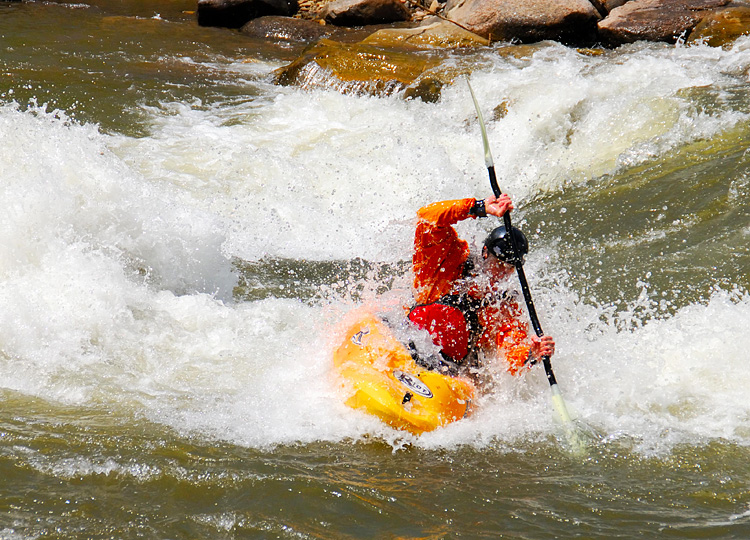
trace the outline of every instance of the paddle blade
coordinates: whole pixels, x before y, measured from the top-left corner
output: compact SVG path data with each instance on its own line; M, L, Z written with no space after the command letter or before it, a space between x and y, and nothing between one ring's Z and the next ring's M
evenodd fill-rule
M494 162L491 153L485 125L478 101L467 77L467 84L476 110L481 131L483 140L485 163L488 169L492 168L494 171Z
M553 404L558 415L561 421L567 443L575 455L580 455L586 453L587 449L587 444L577 427L570 414L557 384L551 384L552 398Z

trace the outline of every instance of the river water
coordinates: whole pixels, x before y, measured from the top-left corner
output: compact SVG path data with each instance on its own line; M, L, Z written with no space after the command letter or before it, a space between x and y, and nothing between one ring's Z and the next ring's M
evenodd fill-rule
M532 245L526 268L543 327L558 340L554 371L588 447L582 452L570 448L554 412L541 368L515 379L494 367L495 390L481 398L474 416L433 433L411 437L345 406L330 371L337 322L361 305L400 305L409 299L408 267L416 209L432 200L489 194L480 134L466 84L445 87L438 103L346 94L320 86L303 89L273 85L273 72L294 58L300 49L255 41L228 30L196 27L193 2L177 0L84 3L5 3L0 11L0 538L723 538L750 536L750 336L750 209L750 38L726 49L641 43L611 51L577 51L550 42L509 55L502 44L449 59L467 70L484 111L501 187L517 201L513 219L527 231ZM476 243L494 224L487 220L462 224L461 233Z

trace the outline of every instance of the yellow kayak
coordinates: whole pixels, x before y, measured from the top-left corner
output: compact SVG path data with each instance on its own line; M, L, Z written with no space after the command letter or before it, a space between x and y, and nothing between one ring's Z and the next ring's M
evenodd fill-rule
M420 367L406 348L380 318L368 313L347 327L342 341L333 354L334 367L340 379L340 383L349 396L345 403L351 407L363 410L378 417L391 426L417 434L429 431L469 416L476 389L469 380Z

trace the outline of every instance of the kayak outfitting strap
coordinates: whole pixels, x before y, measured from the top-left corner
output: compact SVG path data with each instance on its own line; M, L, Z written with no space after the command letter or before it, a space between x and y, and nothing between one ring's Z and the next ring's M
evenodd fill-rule
M455 376L459 375L459 365L453 361L449 360L445 354L441 351L438 355L432 354L428 355L418 350L414 341L410 340L406 345L407 350L416 364L431 371L436 371L446 375Z
M487 215L485 204L485 201L482 199L477 199L473 206L469 210L469 214L476 217L486 217Z

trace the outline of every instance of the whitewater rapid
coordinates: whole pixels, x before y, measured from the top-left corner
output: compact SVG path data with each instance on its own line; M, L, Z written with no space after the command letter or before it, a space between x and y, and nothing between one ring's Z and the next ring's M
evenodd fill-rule
M0 365L4 390L68 405L100 408L147 419L199 437L261 448L282 444L381 437L397 446L405 442L430 447L503 444L558 435L544 375L539 368L519 379L495 369L496 392L481 399L476 416L420 438L400 434L344 406L329 371L337 321L363 301L350 294L323 294L313 301L268 297L251 302L235 296L237 262L273 259L392 262L409 261L415 210L433 200L489 194L479 132L465 83L446 88L439 104L273 87L264 78L276 65L249 79L262 97L215 104L169 102L142 110L148 117L148 137L128 137L74 121L65 112L11 102L0 107ZM502 189L513 195L520 224L535 199L607 178L691 142L708 138L747 121L747 113L727 107L710 112L684 96L689 90L710 85L720 90L749 80L750 40L740 40L733 48L632 46L615 58L585 55L553 44L542 48L530 59L485 57L486 66L472 74L472 85L488 112L489 134ZM750 380L747 361L750 297L742 290L716 290L708 301L688 304L671 316L641 320L637 307L660 299L645 286L629 302L633 312L617 314L566 285L564 247L540 228L527 270L546 332L557 337L555 371L565 396L578 418L604 441L624 441L645 453L665 451L680 443L720 439L750 444L750 405L742 395ZM461 224L460 231L474 243L492 226L488 222ZM398 279L389 299L408 303L408 277ZM369 283L364 302L378 302ZM362 283L347 283L342 289L353 291Z

